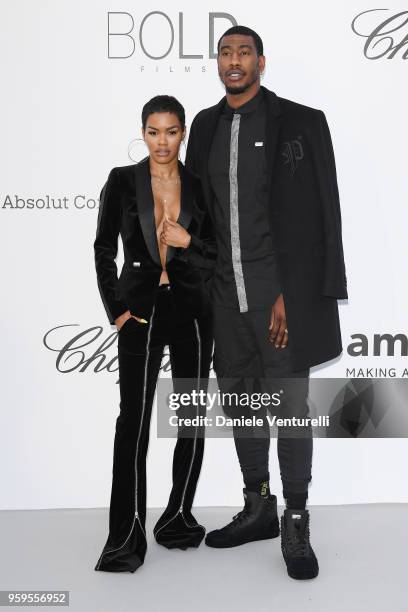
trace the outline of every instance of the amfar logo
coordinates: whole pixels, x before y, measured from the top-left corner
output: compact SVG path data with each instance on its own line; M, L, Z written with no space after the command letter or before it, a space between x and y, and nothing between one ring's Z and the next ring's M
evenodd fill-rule
M347 352L350 356L355 357L380 356L385 354L387 356L395 356L395 345L398 342L400 356L408 356L408 337L404 334L400 333L393 335L388 333L380 334L374 334L372 345L372 352L370 352L370 339L364 334L357 333L351 335L352 342L347 346Z
M142 18L140 24L136 29L134 17L129 12L108 12L108 58L115 59L124 59L133 56L136 51L136 38L137 38L140 50L145 56L153 60L161 60L167 57L173 49L175 42L175 27L170 16L161 11L152 11ZM223 19L229 22L228 26L223 29L224 32L231 25L237 25L237 22L233 16L227 13L211 12L208 15L208 59L216 59L216 54L214 48L215 41L214 32L216 20ZM203 59L203 54L185 52L184 29L184 12L178 12L178 59Z
M364 54L367 59L379 59L384 57L391 59L404 47L408 45L408 10L400 12L389 17L378 24L378 15L371 15L380 11L387 11L390 9L373 9L362 12L353 19L351 26L354 33L366 39L364 47ZM401 56L402 59L408 59L408 48ZM376 24L373 28L373 17L375 17Z

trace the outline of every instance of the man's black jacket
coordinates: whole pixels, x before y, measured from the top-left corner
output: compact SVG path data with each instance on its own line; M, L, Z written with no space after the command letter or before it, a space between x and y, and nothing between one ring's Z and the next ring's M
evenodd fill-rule
M265 155L270 169L268 186L269 214L269 227L276 253L279 277L283 293L294 371L325 362L339 355L342 350L342 344L337 301L348 297L342 241L341 216L335 162L330 133L324 112L277 96L274 92L262 87L266 96L267 115L265 141ZM225 100L225 96L219 103L198 113L191 124L185 167L200 177L209 216L213 221L215 200L208 175L208 159L212 140ZM196 240L193 246L200 248Z

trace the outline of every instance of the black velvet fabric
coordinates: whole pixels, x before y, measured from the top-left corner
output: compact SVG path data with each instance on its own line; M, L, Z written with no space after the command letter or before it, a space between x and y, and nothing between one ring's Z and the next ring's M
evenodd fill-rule
M158 288L155 293L152 314L149 324L141 324L133 318L128 319L118 332L118 343L120 398L120 412L116 422L111 495L109 517L109 535L95 569L105 571L134 571L143 563L146 552L145 522L146 518L146 457L148 446L151 413L159 371L165 345L169 346L173 378L183 378L185 392L187 386L206 389L211 361L213 340L211 318L191 318L190 314L179 308L171 289ZM205 534L205 528L199 525L191 513L191 509L202 462L204 446L204 437L200 437L201 430L195 429L195 436L183 437L180 429L173 456L173 483L167 507L154 530L156 540L168 548L198 547Z
M98 288L110 324L114 324L115 319L129 309L133 313L148 320L152 312L155 296L155 290L158 285L162 270L157 240L154 213L154 201L151 184L149 157L138 163L112 169L106 183L101 191L94 250ZM192 317L206 317L211 310L208 290L216 260L216 252L213 228L204 204L200 180L194 176L179 162L181 189L180 213L178 221L193 237L189 249L167 247L166 268L176 304ZM119 234L122 240L124 253L124 262L119 275L116 263Z

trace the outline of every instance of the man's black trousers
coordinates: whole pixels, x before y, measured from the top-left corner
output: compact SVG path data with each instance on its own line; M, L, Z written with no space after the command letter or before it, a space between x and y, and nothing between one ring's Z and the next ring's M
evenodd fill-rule
M290 361L290 328L288 344L285 348L277 348L269 341L269 330L271 309L258 310L241 313L237 310L213 305L215 350L214 365L220 391L227 393L233 391L237 393L260 392L274 393L283 390L281 405L271 415L302 418L309 416L309 408L307 402L309 379L309 369L294 372ZM292 494L307 494L308 486L311 476L313 440L311 427L295 427L287 425L278 427L278 456L284 497L288 498ZM234 440L245 484L269 480L269 464L270 428L265 416L268 407L257 411L255 416L264 418L263 428L234 426ZM230 416L249 416L255 412L237 405L227 409L224 403L224 411Z

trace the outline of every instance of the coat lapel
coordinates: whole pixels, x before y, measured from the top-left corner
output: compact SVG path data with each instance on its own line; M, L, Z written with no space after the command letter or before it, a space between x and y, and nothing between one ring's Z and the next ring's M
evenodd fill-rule
M183 164L179 160L179 172L181 184L180 211L177 222L186 229L188 228L191 222L193 213L193 199L194 195L191 175L186 170ZM168 245L166 257L166 263L168 263L174 256L176 252L176 248Z
M158 247L154 214L154 202L151 184L151 178L149 162L148 156L135 166L135 180L139 220L147 248L152 259L161 266L160 256Z
M278 99L275 93L262 86L261 87L265 93L266 107L265 154L269 171L268 174L268 184L267 188L268 192L268 199L270 200L272 182L274 171L274 165L279 138L279 134L281 125L281 111Z
M156 227L154 215L154 201L153 192L151 186L151 177L149 161L149 156L135 165L137 203L141 228L149 253L153 260L161 266L160 254L157 240ZM187 230L191 222L193 214L193 202L194 194L191 175L186 170L182 163L179 160L179 171L181 183L180 213L177 222ZM169 246L167 249L166 262L169 262L174 256L177 248Z
M213 210L214 194L211 185L208 167L211 146L219 118L225 105L226 97L224 96L213 108L212 110L208 115L206 124L204 128L204 134L200 135L202 138L202 162L200 172L203 189L205 192L206 201L209 202L211 207L210 211L212 214Z

